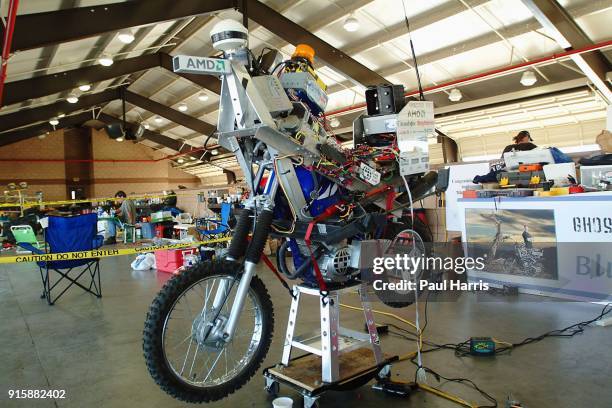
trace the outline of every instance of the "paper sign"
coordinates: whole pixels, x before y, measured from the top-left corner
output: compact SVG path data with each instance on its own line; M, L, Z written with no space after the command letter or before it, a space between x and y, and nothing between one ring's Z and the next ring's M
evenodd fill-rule
M428 142L428 137L435 134L434 111L433 102L427 101L410 101L399 113L397 117L397 135L398 147L400 151L400 174L407 175L424 172L429 169Z

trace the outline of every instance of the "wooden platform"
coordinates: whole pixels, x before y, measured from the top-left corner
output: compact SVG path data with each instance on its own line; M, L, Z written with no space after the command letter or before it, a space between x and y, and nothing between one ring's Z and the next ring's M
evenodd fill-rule
M268 369L267 372L272 376L283 382L290 383L303 389L311 393L325 386L321 381L321 374L322 370L320 357L313 354L307 355L291 360L289 366L285 366L279 365ZM372 349L363 347L339 355L339 364L340 378L334 385L340 385L353 380L360 376L380 370L376 363ZM385 363L395 360L398 357L387 355L383 356Z

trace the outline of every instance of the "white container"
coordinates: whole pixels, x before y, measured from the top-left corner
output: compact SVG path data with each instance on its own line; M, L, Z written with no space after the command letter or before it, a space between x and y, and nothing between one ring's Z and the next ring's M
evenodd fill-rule
M544 165L543 170L547 181L553 180L555 186L560 187L567 186L571 184L569 180L568 176L571 176L575 179L577 179L576 174L576 170L575 163L571 162L572 163L560 163Z
M286 397L281 397L274 399L272 402L274 408L292 408L293 402L292 398Z
M612 165L604 165L600 166L580 166L580 174L581 184L586 187L600 189L599 183L603 180L612 181Z

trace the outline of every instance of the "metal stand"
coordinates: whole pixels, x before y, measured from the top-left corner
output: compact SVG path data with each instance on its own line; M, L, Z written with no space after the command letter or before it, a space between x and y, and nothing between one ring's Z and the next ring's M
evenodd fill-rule
M304 408L312 407L323 392L332 389L348 389L352 386L360 386L376 376L383 378L390 376L390 362L397 360L397 356L383 356L378 335L365 284L359 290L361 303L368 332L367 334L341 327L339 319L339 294L355 288L349 287L332 291L324 299L320 294L319 290L302 286L294 286L293 291L295 297L291 304L281 363L264 371L267 392L271 394L277 394L280 382L290 386L300 392L304 398ZM320 331L297 336L295 333L301 295L310 295L318 297L320 308ZM308 352L308 354L292 359L291 355L294 348Z

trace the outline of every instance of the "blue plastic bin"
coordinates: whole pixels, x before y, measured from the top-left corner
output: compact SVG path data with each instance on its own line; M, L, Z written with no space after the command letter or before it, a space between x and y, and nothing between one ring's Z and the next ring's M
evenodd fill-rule
M155 225L152 223L141 223L141 237L144 239L153 239L155 236Z

